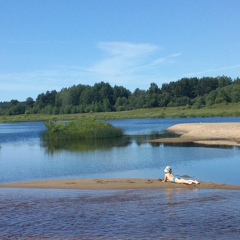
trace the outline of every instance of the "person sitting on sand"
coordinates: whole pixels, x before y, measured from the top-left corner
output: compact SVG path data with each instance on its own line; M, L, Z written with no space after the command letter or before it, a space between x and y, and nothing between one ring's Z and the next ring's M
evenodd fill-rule
M163 180L161 181L164 182L171 182L181 184L198 184L200 183L196 180L186 180L182 178L175 177L173 173L172 172L172 168L169 166L167 166L164 171L165 172L165 176Z

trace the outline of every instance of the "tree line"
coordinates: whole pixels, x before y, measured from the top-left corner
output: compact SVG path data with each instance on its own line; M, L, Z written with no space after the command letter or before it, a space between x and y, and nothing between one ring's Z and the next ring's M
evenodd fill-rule
M199 108L212 105L214 104L240 102L240 78L232 79L229 77L221 76L219 77L183 78L175 82L163 83L160 89L156 83L151 83L148 90L141 90L138 88L133 92L122 86L116 86L112 87L109 83L102 82L96 83L92 86L79 84L68 88L64 88L58 92L54 90L39 94L35 100L29 96L23 103L13 99L9 102L0 102L0 115L38 114L66 114L79 113L100 112L123 111L144 108L171 107L176 106L185 106Z

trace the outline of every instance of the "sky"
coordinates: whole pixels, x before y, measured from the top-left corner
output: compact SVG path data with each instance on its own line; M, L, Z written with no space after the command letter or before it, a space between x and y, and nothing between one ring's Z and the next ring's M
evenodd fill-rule
M227 76L233 79L240 77L240 0L94 0L0 0L0 102L13 100L24 101L29 97L35 99L39 94L54 90L59 91L64 88L80 84L92 86L102 81L107 82L112 86L122 86L133 92L137 88L148 91L151 83L156 83L160 89L163 84L178 80L185 77L208 77Z

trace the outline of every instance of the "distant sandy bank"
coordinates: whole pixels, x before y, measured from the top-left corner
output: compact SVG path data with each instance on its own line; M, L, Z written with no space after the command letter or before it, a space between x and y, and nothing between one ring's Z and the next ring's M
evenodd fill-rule
M225 184L221 184L206 182L201 183L197 185L191 185L179 184L167 182L161 182L161 180L153 179L97 179L83 180L78 179L74 180L52 180L46 181L26 182L18 183L0 184L0 188L25 188L48 189L65 189L88 190L117 190L140 189L158 189L173 188L196 189L215 189L236 190L240 190L240 186L229 185Z
M221 145L240 146L240 123L194 123L190 124L178 124L168 128L167 130L177 134L182 135L178 138L165 138L152 140L149 142L170 143L185 143L192 142L200 144L217 145Z

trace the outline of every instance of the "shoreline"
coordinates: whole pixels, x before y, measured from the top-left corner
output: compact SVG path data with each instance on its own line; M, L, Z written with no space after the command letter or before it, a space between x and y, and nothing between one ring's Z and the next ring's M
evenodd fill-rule
M30 182L26 182L10 183L0 184L0 189L7 188L19 188L42 189L60 189L71 190L69 189L76 190L133 190L140 189L144 190L157 189L173 189L180 188L189 190L198 189L203 189L236 190L240 190L240 186L239 186L209 182L200 182L200 184L194 185L196 184L189 185L183 184L179 184L168 182L161 182L161 179L133 179L129 178L127 179L79 179L57 180L50 180Z
M240 147L240 123L236 123L195 123L179 124L172 126L167 129L169 131L180 135L180 137L172 138L164 138L151 140L148 142L157 143L193 143L206 145L231 146L235 146Z

